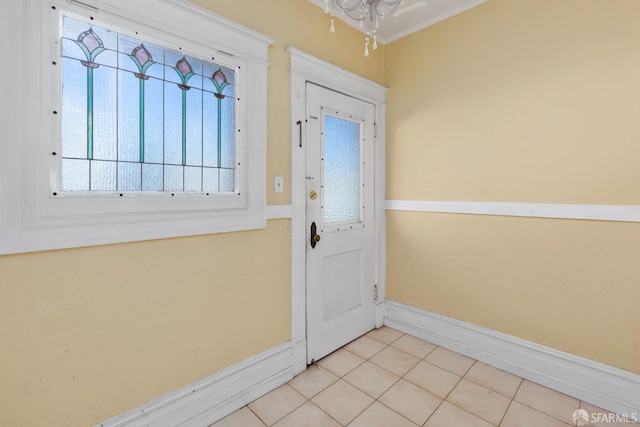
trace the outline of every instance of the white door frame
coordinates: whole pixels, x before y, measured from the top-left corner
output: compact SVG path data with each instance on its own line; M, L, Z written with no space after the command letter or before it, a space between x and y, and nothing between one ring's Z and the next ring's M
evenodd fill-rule
M382 303L385 299L386 265L385 173L385 95L387 89L383 86L291 47L287 49L291 59L291 204L292 208L291 227L291 278L292 300L291 339L293 346L293 363L294 375L306 370L306 267L305 186L305 152L306 142L305 137L306 81L370 102L375 105L375 123L378 131L375 140L374 182L375 260L374 282L378 291L376 302L376 327L382 326Z

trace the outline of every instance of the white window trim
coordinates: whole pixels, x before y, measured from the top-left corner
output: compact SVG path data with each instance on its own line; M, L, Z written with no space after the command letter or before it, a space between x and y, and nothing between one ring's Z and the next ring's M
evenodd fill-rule
M15 253L264 228L266 223L266 115L268 48L274 40L225 19L207 10L180 0L83 0L82 4L69 0L3 0L0 7L1 51L5 58L15 55L14 66L0 69L3 98L0 102L0 166L0 254ZM183 48L185 53L207 58L233 56L231 63L241 65L238 97L242 100L236 121L242 135L242 142L238 145L237 160L245 171L237 176L238 194L219 194L201 195L174 193L147 195L140 193L89 194L84 197L53 195L58 178L55 165L59 160L59 136L59 118L53 112L60 109L60 59L59 44L51 34L56 34L60 11L95 18L96 25L114 29L139 27L141 38L149 37L168 48Z

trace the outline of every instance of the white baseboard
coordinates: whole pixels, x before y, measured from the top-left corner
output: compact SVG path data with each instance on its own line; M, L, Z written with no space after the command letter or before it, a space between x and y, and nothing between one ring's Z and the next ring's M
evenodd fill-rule
M493 330L464 322L392 301L386 301L384 324L390 327L433 343L537 383L548 387L618 414L640 414L640 375L629 372L550 348Z
M96 425L96 427L197 427L208 426L252 401L287 382L293 378L293 355L291 342L281 345L218 372L186 387L155 399L140 407Z

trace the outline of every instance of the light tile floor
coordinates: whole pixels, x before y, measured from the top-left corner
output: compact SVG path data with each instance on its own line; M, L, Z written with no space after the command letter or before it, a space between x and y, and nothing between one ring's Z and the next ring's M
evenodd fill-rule
M562 427L575 426L572 416L576 409L583 408L591 414L608 412L581 401L398 331L384 327L372 331L326 357L287 383L212 425L212 427L414 427L418 426L431 427ZM609 423L586 424L595 427L637 426L637 424Z

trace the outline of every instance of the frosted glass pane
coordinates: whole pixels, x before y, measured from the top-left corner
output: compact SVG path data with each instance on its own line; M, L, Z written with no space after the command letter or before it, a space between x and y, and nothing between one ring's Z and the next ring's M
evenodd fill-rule
M82 66L79 61L63 58L62 63L63 76L62 83L62 156L69 158L87 158L87 87L86 78L87 74L86 67Z
M219 169L215 168L204 168L203 173L203 191L208 192L219 192Z
M117 175L116 162L92 161L91 164L91 191L116 191L116 183Z
M135 162L139 161L140 143L140 95L141 89L140 84L141 80L135 77L133 73L120 71L118 84L119 86L119 94L118 99L119 109L118 113L120 116L118 122L118 160Z
M235 184L234 180L235 176L234 170L226 169L220 169L220 192L231 192L235 191Z
M202 91L193 88L187 92L187 104L186 108L187 126L187 131L186 164L192 166L202 166Z
M164 88L163 82L155 79L150 79L145 81L145 115L144 119L145 127L145 136L144 140L145 144L145 162L156 163L163 163L164 149L164 122L163 118Z
M163 179L163 171L164 167L162 165L158 165L142 164L142 191L163 191L164 186Z
M164 155L164 162L167 164L181 165L182 157L182 91L176 84L165 84L164 121L165 138Z
M63 38L61 42L62 46L62 53L63 57L86 61L86 55L78 44L74 41L75 39L71 39Z
M196 167L185 167L184 182L184 191L198 192L202 190L202 168Z
M360 221L361 217L360 205L361 201L360 192L361 188L360 175L360 168L361 164L360 157L360 123L353 122L332 116L326 115L324 126L324 147L323 162L324 166L323 199L324 223L353 222Z
M225 97L221 102L222 106L221 119L222 124L221 141L221 149L222 153L221 158L221 167L226 168L234 168L235 164L235 136L237 132L235 128L235 105L234 98Z
M78 160L62 159L62 187L63 191L89 191L89 160Z
M211 93L205 92L203 95L203 126L202 130L203 138L203 165L208 166L217 167L217 138L218 126L217 122L218 102L217 98Z
M139 191L142 189L141 178L141 163L132 163L118 162L118 191Z
M94 138L94 159L109 160L117 160L117 120L118 122L117 99L118 94L117 87L117 70L105 67L94 68L94 94L93 101L94 123L94 130L93 134Z
M105 67L113 68L117 68L118 64L118 55L116 51L106 50L96 56L94 60L95 63L100 65L100 68Z
M180 166L165 166L164 173L164 191L183 191L184 185L184 167Z

